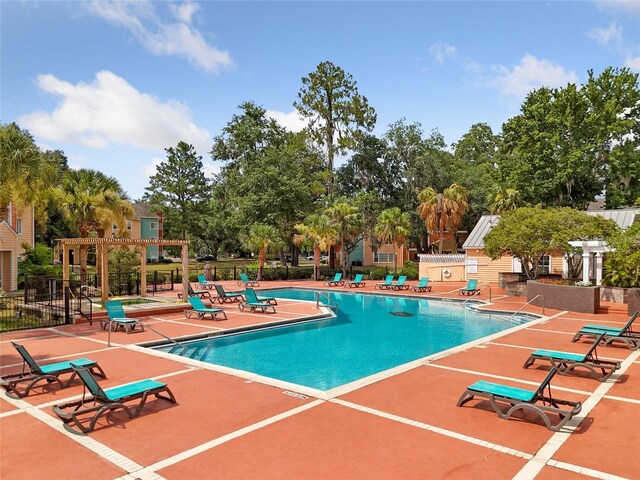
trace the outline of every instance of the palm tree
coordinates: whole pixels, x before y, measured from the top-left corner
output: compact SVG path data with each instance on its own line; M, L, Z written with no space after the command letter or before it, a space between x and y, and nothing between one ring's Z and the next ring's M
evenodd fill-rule
M56 167L38 148L29 134L21 130L14 124L2 124L0 128L0 208L5 207L11 201L19 208L42 199L49 191L56 176Z
M306 244L312 246L314 254L314 279L318 279L321 252L328 250L329 247L334 244L337 232L329 217L325 215L313 214L307 218L303 224L297 224L294 228L300 233L294 236L294 241L297 245Z
M281 242L277 231L272 225L258 224L254 224L242 239L242 244L247 250L254 251L258 251L258 260L259 264L258 275L258 280L262 280L265 261L266 261L266 255L270 248L277 248Z
M418 210L420 217L425 221L425 225L428 231L435 233L440 231L440 250L442 247L442 243L445 231L449 230L455 234L464 214L468 208L468 193L466 188L456 183L454 183L440 194L430 187L423 189L418 195L418 199L420 203Z
M522 203L519 191L513 188L497 187L489 197L489 207L490 213L498 215L506 212L518 208Z
M341 249L341 263L343 276L346 277L347 257L346 242L354 239L361 232L361 217L359 214L359 208L344 201L338 201L326 209L326 214L330 219L336 231L336 239Z
M69 217L77 222L81 238L87 238L94 232L102 238L106 229L113 224L118 225L120 231L125 231L126 220L134 215L134 210L125 193L117 180L96 170L86 169L69 170L63 178L59 194L60 204L62 208ZM88 246L80 246L80 268L81 278L85 281Z
M383 211L378 218L377 224L375 228L375 233L379 240L384 243L392 243L400 249L405 244L411 232L411 224L409 214L406 212L402 213L399 207L393 207ZM394 254L394 273L397 273L397 255Z

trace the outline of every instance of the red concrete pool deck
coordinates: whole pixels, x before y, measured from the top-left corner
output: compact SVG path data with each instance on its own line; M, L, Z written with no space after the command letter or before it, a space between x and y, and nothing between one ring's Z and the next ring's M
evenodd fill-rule
M267 384L140 348L137 344L161 339L155 332L111 333L112 347L107 346L108 333L100 329L99 322L0 334L0 375L21 370L21 360L9 341L22 342L38 361L60 361L83 357L98 361L109 377L100 383L106 388L151 377L168 384L179 402L175 405L160 399L150 399L140 417L131 420L121 411L100 420L95 431L87 435L72 432L52 413L51 405L78 398L83 387L77 382L62 391L56 386L37 389L22 401L0 396L0 479L71 478L114 479L189 479L193 478L248 479L294 478L309 479L539 478L544 479L603 478L640 478L640 465L635 456L640 449L640 354L619 346L598 347L599 356L623 361L622 370L604 383L579 375L555 376L552 390L555 397L582 402L584 411L564 432L554 434L533 418L501 420L485 402L475 400L458 409L456 403L466 386L480 379L533 389L549 371L545 363L521 369L530 351L541 348L583 353L589 346L589 341L571 343L572 334L587 322L621 326L628 318L619 305L605 303L606 313L591 315L546 309L549 320L528 324L514 331L436 359L422 361L379 380L316 398L301 388L305 395L271 384ZM141 321L165 335L174 338L297 319L321 313L312 302L279 301L276 314L240 313L235 304L223 304L229 319L218 321L187 319L180 313L144 316ZM492 285L490 310L515 311L527 301L520 297L505 297L503 291ZM457 291L463 284L435 283L432 292L418 296L460 298ZM317 287L319 282L262 282L261 288L288 286ZM365 289L335 287L330 290L372 293L376 282L367 282ZM227 289L238 289L236 282L222 282ZM542 308L527 306L526 312L540 313ZM412 291L376 293L413 295ZM488 288L479 299L489 301Z

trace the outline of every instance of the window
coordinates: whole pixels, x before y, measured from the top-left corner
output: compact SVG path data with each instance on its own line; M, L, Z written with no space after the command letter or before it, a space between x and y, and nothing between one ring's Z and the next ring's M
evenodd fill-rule
M22 220L21 218L17 218L16 221L16 230L17 234L22 234Z
M551 272L551 257L549 256L543 256L538 267L538 274L550 274Z
M394 261L394 253L382 253L376 252L374 255L374 262L377 263L393 263Z
M127 230L131 230L132 228L132 223L131 221L127 221Z
M155 230L159 227L158 226L157 222L150 222L150 229Z
M112 224L112 230L116 231L117 229L118 231L118 226L116 224Z

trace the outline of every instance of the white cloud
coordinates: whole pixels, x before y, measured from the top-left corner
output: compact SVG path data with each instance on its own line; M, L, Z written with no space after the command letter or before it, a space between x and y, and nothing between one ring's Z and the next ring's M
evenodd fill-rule
M18 122L38 137L59 142L68 142L94 148L104 148L111 144L128 145L144 149L160 150L176 144L181 140L193 144L197 152L202 153L208 151L211 145L211 135L193 122L190 111L186 105L172 99L163 103L153 96L138 91L124 79L108 71L97 72L95 81L89 84L83 83L73 84L59 79L52 75L40 75L36 82L42 91L62 98L53 112L39 111L23 115Z
M146 176L150 177L156 174L157 173L157 169L159 165L164 159L159 157L153 157L150 163L142 167L142 171Z
M266 113L267 116L274 119L283 127L288 130L294 132L298 132L304 129L308 124L308 120L304 119L300 116L296 110L287 113L279 111L273 110L267 110Z
M588 32L588 36L596 41L601 44L606 45L612 42L612 41L618 43L622 40L622 27L615 24L616 23L611 23L608 28L596 28Z
M210 179L214 178L220 171L221 170L219 165L204 163L203 166L204 176Z
M625 62L625 66L636 72L640 73L640 56L635 56L637 57L630 57L626 58Z
M437 63L442 64L447 58L451 58L455 56L457 51L455 47L443 41L439 41L429 47L429 53L433 56Z
M579 80L577 74L573 71L568 71L562 66L543 59L538 59L527 53L522 59L520 63L512 67L498 66L493 66L493 70L498 73L488 84L496 86L501 90L503 94L520 99L524 99L528 93L534 89L544 86L554 88L564 86L568 83L578 83Z
M229 53L208 44L200 32L191 25L193 15L197 13L200 7L196 3L189 2L178 5L170 4L171 10L177 22L165 22L156 15L153 3L147 0L140 1L94 1L87 4L88 11L130 31L141 43L146 48L156 55L175 55L184 57L191 63L207 71L216 73L235 66Z

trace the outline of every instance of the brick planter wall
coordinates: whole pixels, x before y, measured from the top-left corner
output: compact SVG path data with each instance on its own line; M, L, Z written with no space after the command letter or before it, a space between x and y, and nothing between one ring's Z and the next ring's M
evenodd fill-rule
M600 287L582 287L561 285L547 284L532 280L527 282L527 300L529 301L537 295L543 295L544 301L540 297L531 304L541 307L544 305L547 308L585 313L596 313L600 307Z
M628 290L628 311L629 315L630 315L637 311L640 311L640 288L633 288Z
M499 287L503 289L507 289L507 284L514 282L526 282L527 278L526 274L521 273L503 272L498 272L498 283Z

